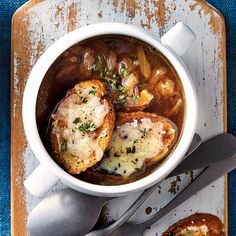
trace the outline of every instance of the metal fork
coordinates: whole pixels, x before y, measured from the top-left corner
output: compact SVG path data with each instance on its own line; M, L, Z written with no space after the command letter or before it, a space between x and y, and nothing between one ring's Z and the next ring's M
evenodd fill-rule
M163 208L156 213L149 219L145 221L136 223L134 222L129 222L124 224L120 226L118 221L116 222L116 227L112 224L102 229L88 233L86 236L104 236L108 235L115 236L128 236L133 235L138 236L142 236L145 230L149 227L154 223L188 199L190 197L199 191L206 186L225 174L236 168L236 161L235 138L232 138L235 140L231 140L235 143L232 145L227 145L222 149L225 149L225 155L222 155L222 152L214 152L214 158L218 160L218 162L209 166L209 167L205 168L197 178L180 193L170 202Z

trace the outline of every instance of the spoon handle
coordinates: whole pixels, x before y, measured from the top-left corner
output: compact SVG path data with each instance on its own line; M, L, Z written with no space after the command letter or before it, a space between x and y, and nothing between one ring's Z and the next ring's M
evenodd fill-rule
M206 186L219 178L225 174L229 173L232 170L236 168L236 154L230 157L229 157L224 160L204 169L197 178L180 193L170 202L163 208L156 213L149 219L143 222L144 223L140 222L137 224L142 227L142 231L143 231L150 226L166 215L168 213L184 202L190 197L202 189Z
M123 215L116 221L115 222L100 230L96 230L89 233L85 236L103 236L107 235L118 228L128 220L137 210L142 204L152 193L158 186L158 184L155 185L145 190ZM200 145L201 141L201 139L199 135L197 134L195 134L190 147L185 157L186 158Z

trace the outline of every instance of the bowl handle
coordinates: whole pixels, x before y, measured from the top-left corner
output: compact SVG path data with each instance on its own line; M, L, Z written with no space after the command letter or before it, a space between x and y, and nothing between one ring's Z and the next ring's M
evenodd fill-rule
M28 177L24 182L24 185L29 192L33 195L39 198L43 197L57 182L60 179L56 176L50 171L48 169L44 164L40 164Z
M178 22L175 26L170 29L161 39L162 44L169 48L173 50L180 56L184 54L187 51L194 41L196 37L194 33L187 25L182 22Z

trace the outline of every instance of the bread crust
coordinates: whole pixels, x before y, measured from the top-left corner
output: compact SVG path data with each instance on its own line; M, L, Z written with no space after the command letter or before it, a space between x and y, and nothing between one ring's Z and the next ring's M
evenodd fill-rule
M103 96L106 94L106 87L101 81L93 79L95 80L90 80L78 83L74 88L69 91L65 97L59 104L57 110L65 99L74 94L76 94L79 89L84 89L91 85L96 87L96 96L100 97L100 102L108 104L109 111L107 113L104 118L102 125L95 130L97 143L102 152L106 149L109 144L112 134L114 128L115 118L115 114L113 106L111 100ZM50 133L52 152L53 150L53 155L56 161L62 165L70 174L78 174L84 171L90 167L94 165L99 161L97 157L95 152L90 156L89 160L90 161L86 163L82 161L78 162L78 157L74 156L67 152L61 152L58 142L58 138L56 134L52 132L53 128L53 121L51 127L51 133ZM58 123L62 130L65 126L64 122ZM104 137L104 130L107 133Z
M154 113L143 112L138 110L137 112L127 113L121 112L117 113L115 125L115 129L120 126L127 123L131 123L136 120L140 121L145 118L151 119L152 122L160 122L164 124L164 130L167 130L166 134L163 138L164 143L167 148L161 153L155 157L149 159L144 162L144 168L143 168L127 177L112 174L102 170L97 170L97 167L88 169L86 172L82 173L83 174L78 177L88 182L91 182L96 184L113 185L128 183L138 179L145 174L149 174L145 168L153 165L157 163L161 163L164 157L168 154L172 147L175 143L178 135L177 127L169 120L165 118ZM171 132L171 129L175 129L175 133ZM98 165L99 167L99 162Z
M188 227L196 226L199 227L204 225L207 226L208 230L209 230L207 235L206 233L205 235L210 236L225 236L224 228L223 224L220 219L216 216L211 214L201 213L196 213L192 215L177 222L173 225L168 228L162 235L163 236L174 236L180 232ZM188 235L192 235L194 236L194 234L186 234Z
M134 122L132 121L136 120L140 121L145 118L151 119L152 122L159 122L163 123L164 127L164 131L165 129L167 132L163 140L165 145L171 145L171 144L177 135L176 133L170 132L172 128L173 129L174 128L177 133L177 127L168 119L158 115L154 113L142 112L143 111L138 111L136 112L129 113L119 112L117 115L115 126L116 127L120 126L124 124Z

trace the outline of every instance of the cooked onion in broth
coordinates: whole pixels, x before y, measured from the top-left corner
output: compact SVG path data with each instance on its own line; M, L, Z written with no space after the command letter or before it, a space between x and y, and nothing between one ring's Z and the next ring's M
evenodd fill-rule
M42 140L48 152L53 156L53 152L50 137L51 127L53 116L61 101L72 88L81 81L93 80L100 80L106 87L106 98L110 100L113 104L118 121L121 114L125 114L130 119L120 126L116 125L110 143L101 161L92 167L74 176L88 182L105 185L114 185L132 182L144 177L153 172L165 159L174 148L181 134L184 119L185 101L183 89L181 82L176 72L169 62L159 51L147 44L137 39L120 35L107 35L89 39L81 42L71 47L58 57L46 74L40 88L37 101L37 109L36 113L38 129ZM112 151L111 149L115 138L123 129L121 128L130 130L136 137L122 140L125 142L129 141L132 145L124 147L129 152L124 154ZM165 122L170 124L169 129L175 136L168 148L162 143L156 143L167 137L168 132L158 120L163 118ZM140 141L144 131L143 124L148 125L147 132L153 133L153 137L147 135L144 143ZM153 153L161 158L149 159L145 161L145 155L151 156ZM139 164L135 165L129 163L127 169L123 164L129 159ZM141 130L136 130L129 128L133 122L137 122L137 126ZM147 152L141 149L146 146L151 145ZM158 154L153 146L155 146L160 149ZM122 139L116 138L120 143ZM118 158L124 158L120 162ZM120 145L121 150L124 145ZM157 134L155 130L159 130ZM157 119L156 116L161 117Z

